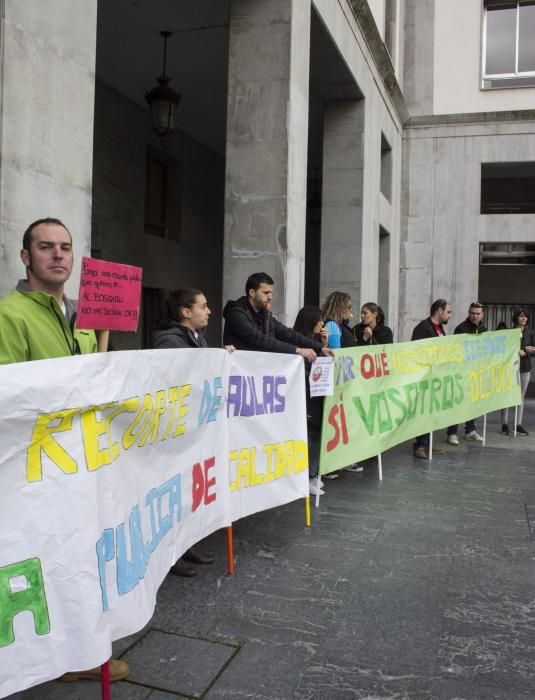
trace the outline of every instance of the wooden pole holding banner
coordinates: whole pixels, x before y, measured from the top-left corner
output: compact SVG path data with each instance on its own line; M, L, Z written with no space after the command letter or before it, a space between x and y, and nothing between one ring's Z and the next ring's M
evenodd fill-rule
M111 700L110 676L109 671L109 661L106 661L101 667L101 696L102 700Z
M308 496L306 497L305 498L305 526L310 528L311 524L310 501L310 500L309 496Z
M101 330L98 335L98 352L107 352L109 343L109 330Z
M486 440L487 420L487 414L484 415L483 428L483 440L482 445L485 446Z
M378 462L378 477L381 482L383 480L382 469L382 455L380 452L377 456Z
M429 462L430 461L432 460L433 448L433 434L431 431L429 434L428 457Z
M101 667L101 700L111 700L111 688L110 684L109 661L106 661ZM99 332L98 337L98 352L107 352L109 340L109 330L104 330Z
M233 543L233 539L232 526L228 526L226 529L227 533L227 547L228 567L228 571L229 575L234 575L234 566Z
M515 411L514 426L514 430L513 437L517 438L516 437L517 433L517 428L518 410L518 406L515 406Z

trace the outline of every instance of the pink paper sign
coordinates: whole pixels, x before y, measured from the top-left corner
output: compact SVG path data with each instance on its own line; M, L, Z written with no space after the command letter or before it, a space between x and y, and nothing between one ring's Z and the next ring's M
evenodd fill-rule
M141 292L142 268L100 260L92 258L83 257L76 323L78 328L85 329L135 331L138 325Z

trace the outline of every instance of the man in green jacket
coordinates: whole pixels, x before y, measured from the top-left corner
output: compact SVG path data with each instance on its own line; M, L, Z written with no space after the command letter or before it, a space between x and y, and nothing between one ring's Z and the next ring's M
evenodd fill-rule
M96 352L97 346L94 331L78 330L75 325L76 304L64 296L64 285L71 275L73 263L72 238L68 230L59 220L48 218L39 220L30 225L24 235L21 258L27 272L27 279L19 281L16 289L0 301L0 364L52 358L78 354Z
M27 279L19 282L17 289L0 300L0 364L6 364L97 352L97 343L94 331L76 329L76 304L64 295L64 286L71 274L73 265L72 236L65 226L59 219L45 218L32 223L24 233L21 254L22 261L26 268ZM111 680L120 680L128 675L129 668L125 662L111 659L109 663ZM100 679L100 668L85 671L66 673L61 680L71 681L83 678Z

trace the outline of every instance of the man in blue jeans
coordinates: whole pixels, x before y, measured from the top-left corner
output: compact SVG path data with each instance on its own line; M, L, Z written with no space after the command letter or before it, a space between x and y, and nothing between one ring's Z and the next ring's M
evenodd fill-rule
M472 302L470 305L467 319L457 326L454 331L454 334L480 334L488 330L483 323L484 308L482 304L478 302ZM483 439L477 432L474 418L465 422L465 439L482 443ZM457 433L458 429L458 425L452 425L447 430L447 442L451 445L460 445Z
M437 299L431 305L429 317L422 321L414 328L411 339L412 341L417 340L445 336L446 334L444 327L448 322L451 316L451 306L447 300L443 299ZM416 437L414 445L414 457L421 459L429 459L429 434L425 434ZM445 451L439 448L433 448L433 453L438 454Z

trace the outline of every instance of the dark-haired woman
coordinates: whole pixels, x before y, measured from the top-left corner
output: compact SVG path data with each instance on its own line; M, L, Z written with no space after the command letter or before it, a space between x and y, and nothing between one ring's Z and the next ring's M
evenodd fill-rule
M171 291L167 293L163 302L162 317L159 330L153 334L153 348L158 349L187 348L204 348L208 346L204 336L204 331L208 324L211 313L205 295L199 290L190 288Z
M381 345L393 343L393 334L391 329L385 325L385 317L382 308L373 302L368 302L361 307L361 322L353 327L353 332L358 346L377 344Z
M516 431L518 435L526 436L530 433L522 426L524 403L524 399L530 379L532 366L531 355L535 354L535 337L533 331L527 327L529 319L529 312L524 309L518 309L513 316L513 328L519 328L521 332L520 353L520 383L522 399L521 404L518 406ZM509 435L508 416L510 410L506 408L501 410L502 430L502 434Z
M207 348L207 343L204 337L204 332L208 324L211 313L205 296L200 290L189 288L167 292L162 305L162 318L160 324L160 329L153 334L153 348L158 349ZM196 575L197 571L189 562L200 564L213 564L214 558L192 547L173 565L170 571L175 575L191 577Z
M309 471L309 491L311 495L324 494L322 480L318 476L321 441L322 420L324 397L311 397L309 383L311 366L310 362L305 362L307 401L307 416ZM320 341L324 345L328 345L328 336L322 320L320 308L312 305L306 305L299 310L293 328L308 338Z

